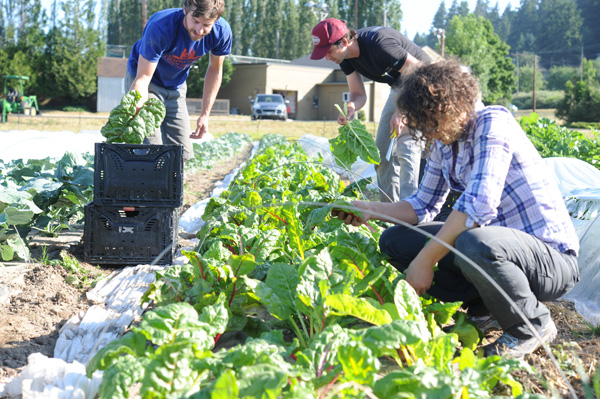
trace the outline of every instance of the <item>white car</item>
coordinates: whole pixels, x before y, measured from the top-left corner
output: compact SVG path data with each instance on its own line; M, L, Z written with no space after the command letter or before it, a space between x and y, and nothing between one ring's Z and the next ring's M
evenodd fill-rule
M251 120L262 119L278 119L286 121L288 116L287 110L289 102L288 100L284 100L283 96L279 94L258 94L254 100L250 100L251 104Z

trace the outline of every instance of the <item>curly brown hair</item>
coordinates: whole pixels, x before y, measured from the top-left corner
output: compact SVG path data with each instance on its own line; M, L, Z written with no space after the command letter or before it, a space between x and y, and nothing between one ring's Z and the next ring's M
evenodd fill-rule
M404 121L414 140L429 141L437 139L446 144L457 140L463 133L467 124L474 114L475 104L479 94L478 82L472 75L464 71L456 61L441 61L436 63L418 66L403 77L397 104L398 112L405 117Z

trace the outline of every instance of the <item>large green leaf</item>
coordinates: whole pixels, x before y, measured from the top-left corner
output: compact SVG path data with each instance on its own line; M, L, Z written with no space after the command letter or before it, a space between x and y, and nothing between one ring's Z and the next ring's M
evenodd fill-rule
M211 392L211 399L237 399L239 396L239 391L237 379L235 373L231 370L225 370L217 379L214 384L213 389Z
M392 318L386 310L382 306L368 298L358 298L345 294L335 294L327 297L325 303L336 311L339 315L350 315L368 322L375 325L383 325L392 322Z
M199 349L211 349L214 344L213 338L208 333L209 327L203 322L199 320L196 310L190 305L186 303L173 303L158 308L146 314L139 326L132 328L133 331L140 332L155 345L162 345L179 341L180 340L192 340L197 343Z
M145 369L144 364L149 362L149 358L138 358L131 356L122 356L115 359L115 363L107 370L103 374L98 394L101 399L122 399L129 398L129 387L135 383L143 379Z
M338 129L339 133L337 137L329 140L331 150L335 158L337 164L349 170L351 166L359 156L363 161L373 164L379 164L381 161L380 154L372 135L367 130L365 126L359 120L355 119Z

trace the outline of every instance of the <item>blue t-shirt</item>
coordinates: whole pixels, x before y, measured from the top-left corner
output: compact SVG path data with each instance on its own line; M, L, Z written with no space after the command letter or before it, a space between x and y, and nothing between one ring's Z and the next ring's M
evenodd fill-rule
M135 77L137 73L138 61L140 53L147 60L158 64L152 79L152 83L168 89L178 89L187 79L190 68L194 62L210 51L214 55L222 56L230 54L232 43L232 31L227 21L219 17L210 33L198 41L193 41L184 27L184 14L182 8L176 8L159 11L152 15L145 26L142 37L133 47L128 62L128 72Z

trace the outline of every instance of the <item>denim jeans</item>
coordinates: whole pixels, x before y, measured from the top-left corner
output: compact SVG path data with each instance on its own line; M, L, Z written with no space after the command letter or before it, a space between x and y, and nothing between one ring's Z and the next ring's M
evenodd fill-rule
M166 111L165 119L159 129L156 130L153 135L144 140L144 144L181 144L183 148L184 161L194 157L193 146L190 136L191 132L191 125L186 100L187 86L185 82L179 89L175 90L167 89L151 83L149 85L149 98L155 98L161 101L165 105ZM125 84L128 90L135 78L127 71Z
M550 318L550 312L542 302L556 299L567 293L579 279L579 273L576 256L560 252L533 236L518 230L499 226L486 226L465 231L456 240L454 247L479 267L474 266L469 262L451 252L438 262L438 269L434 275L433 284L427 293L442 301L456 301L469 302L481 299L490 313L496 318L504 330L519 338L528 338L534 336L510 301L501 294L496 285L502 289L538 331ZM390 256L389 262L400 271L405 270L425 244L427 237L415 230L402 226L394 226L385 230L380 239L381 252ZM431 222L416 227L434 235L439 231L443 223L439 222ZM488 278L482 272L487 274Z
M381 162L376 168L378 184L380 191L380 201L385 202L397 202L411 195L418 188L420 164L423 149L423 145L413 140L407 129L403 129L400 136L396 140L389 162L385 157L390 144L390 121L396 109L397 90L392 88L381 115L375 141L381 157Z

